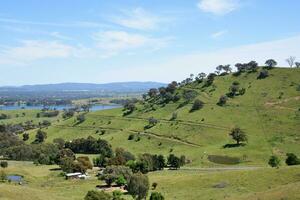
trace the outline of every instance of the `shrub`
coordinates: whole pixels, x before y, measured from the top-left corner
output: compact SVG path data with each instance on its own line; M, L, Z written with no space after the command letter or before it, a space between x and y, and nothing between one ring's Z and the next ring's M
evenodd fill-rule
M217 102L217 105L221 106L225 105L228 99L227 96L223 95L219 98L218 104Z
M8 166L8 162L6 161L1 161L0 163L0 167L3 168L7 168Z
M153 183L152 184L152 189L155 190L158 184L155 182Z
M239 90L239 95L244 95L246 91L246 90L247 89L243 88Z
M274 155L270 157L268 164L272 167L279 167L280 161L280 159L276 156Z
M291 153L287 153L286 156L287 156L286 163L288 165L299 165L300 164L300 160L295 154Z
M260 71L260 72L257 78L258 79L263 79L269 76L269 74L267 70L264 70Z
M192 107L190 111L191 112L198 110L202 108L203 108L204 103L200 100L198 99L197 98L194 102Z
M121 175L121 177L120 175L116 181L115 181L118 186L123 186L127 184L127 182L123 175Z
M164 198L162 194L158 192L152 192L150 198L150 200L164 200Z
M106 193L103 191L88 191L88 192L85 197L84 200L112 200L112 196L110 194Z
M128 140L133 140L134 138L134 134L131 134L128 136Z
M178 115L175 111L173 114L172 112L172 118L171 116L170 121L176 120Z

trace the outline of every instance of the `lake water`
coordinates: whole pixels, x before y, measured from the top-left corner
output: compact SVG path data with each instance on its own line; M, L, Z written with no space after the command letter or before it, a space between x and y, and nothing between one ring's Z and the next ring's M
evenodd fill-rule
M30 110L40 110L44 108L45 107L41 105L31 106L22 105L18 106L19 105L1 106L0 104L0 110L19 110L23 109ZM106 110L109 109L118 108L122 106L118 105L104 105L96 104L91 106L90 111ZM73 107L75 106L69 105L59 105L57 106L47 106L47 108L54 110L61 110L68 109Z
M16 182L21 182L23 178L21 177L23 176L15 175L8 175L7 178L9 181Z

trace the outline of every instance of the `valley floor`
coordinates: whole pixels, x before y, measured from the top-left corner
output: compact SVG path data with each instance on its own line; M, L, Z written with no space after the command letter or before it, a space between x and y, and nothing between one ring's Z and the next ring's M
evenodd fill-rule
M270 199L274 200L291 199L300 199L300 166L294 167L284 167L277 169L273 169L266 167L242 167L238 168L234 167L219 168L215 169L207 168L187 168L175 171L166 170L158 172L149 173L150 183L154 182L158 183L156 190L162 193L166 199L186 199L190 200L225 199ZM34 199L39 200L82 200L87 192L96 188L96 186L102 184L95 176L96 171L90 171L91 178L88 180L65 180L55 165L49 166L37 166L29 162L21 162L9 161L9 167L4 171L8 174L16 174L24 176L25 183L22 185L11 183L0 183L0 200L30 200ZM131 199L129 195L125 195L126 199Z

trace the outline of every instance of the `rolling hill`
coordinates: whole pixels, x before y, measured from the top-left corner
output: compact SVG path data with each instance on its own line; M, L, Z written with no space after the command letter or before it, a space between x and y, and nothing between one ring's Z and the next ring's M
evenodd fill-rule
M90 135L108 140L115 147L122 147L136 154L148 152L155 153L162 153L166 155L170 153L185 155L190 162L189 166L213 166L222 164L222 160L229 160L230 164L262 166L267 166L267 161L271 155L275 154L283 158L287 152L293 152L299 155L300 133L300 93L299 89L300 79L300 68L276 68L269 71L269 76L264 79L257 79L258 73L243 73L238 76L229 75L216 77L212 85L207 87L197 81L178 87L174 93L183 96L186 91L193 91L196 95L192 101L187 102L181 97L177 102L160 103L156 100L150 99L143 103L138 103L134 112L124 117L122 109L117 109L87 113L85 122L76 126L73 118L55 123L47 129L49 143L55 138L63 138L69 140ZM248 142L243 146L228 148L235 142L228 136L232 128L238 126L247 134ZM240 88L245 88L245 94L228 98L226 105L222 106L216 105L221 95L225 95L230 87L234 82L238 82ZM196 111L190 112L194 99L198 99L205 103L203 108ZM148 121L152 117L159 121L155 126L145 130ZM99 135L97 130L105 130L105 135ZM170 120L174 112L178 117L174 120ZM134 140L128 140L129 135L134 135Z

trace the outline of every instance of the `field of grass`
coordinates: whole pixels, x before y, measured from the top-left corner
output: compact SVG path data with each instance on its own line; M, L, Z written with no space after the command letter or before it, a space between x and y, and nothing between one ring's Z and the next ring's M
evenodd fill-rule
M238 200L259 199L270 199L274 200L289 199L300 199L299 189L300 183L300 167L283 167L278 169L263 168L244 170L199 170L201 169L186 170L153 172L149 174L150 183L156 182L158 185L155 191L159 191L164 195L166 199L187 199L191 200L224 199ZM82 200L87 191L95 189L96 186L102 183L94 177L96 171L89 171L92 178L88 180L66 180L60 174L61 170L55 170L58 166L37 166L29 162L19 162L9 161L9 167L4 171L8 174L15 174L24 176L25 184L21 185L13 183L0 183L0 200L14 200L17 198L23 200L30 200L34 199L41 200ZM125 195L125 199L132 199L129 195ZM150 189L149 193L154 191Z

